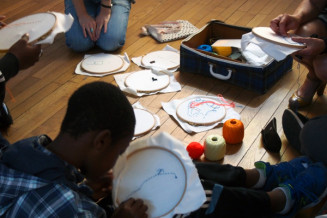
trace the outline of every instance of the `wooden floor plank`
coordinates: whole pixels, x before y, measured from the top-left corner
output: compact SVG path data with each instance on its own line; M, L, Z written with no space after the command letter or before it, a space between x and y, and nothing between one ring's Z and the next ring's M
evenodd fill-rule
M242 144L228 147L226 157L218 163L228 163L245 167L252 167L255 161L262 160L276 163L282 160L289 160L298 154L289 146L282 131L281 120L282 114L288 103L288 99L305 78L307 71L302 65L297 70L297 63L294 63L293 70L286 75L264 95L235 86L220 80L197 74L176 72L175 77L182 87L181 91L177 92L138 97L127 95L129 100L132 104L138 102L159 116L161 125L157 130L151 131L148 135L155 135L162 131L166 131L182 141L186 145L193 141L204 142L205 138L212 134L222 134L222 125L205 132L189 134L185 132L175 120L163 110L161 103L184 98L194 94L207 95L223 95L229 102L234 102L236 106L235 110L240 114L245 127L245 137ZM52 45L43 45L43 55L34 66L21 72L6 84L13 94L14 100L8 93L5 100L15 120L8 133L9 140L13 142L24 137L46 133L53 137L59 132L60 124L65 112L68 98L75 89L86 83L94 81L104 81L116 84L113 74L102 78L78 75L74 73L76 66L84 57L85 53L75 53L65 46L65 34L59 34ZM159 43L149 36L140 36L141 27L147 24L154 24L161 21L183 19L187 20L199 28L203 26L212 19L218 19L230 24L249 27L262 26L268 26L271 19L281 13L293 12L300 0L278 0L274 1L262 0L204 0L200 2L193 0L162 0L158 1L138 0L132 7L127 31L125 47L113 53L118 54L127 53L130 58L138 57L152 51L161 50L167 45L180 49L181 40L165 43ZM48 11L64 12L64 1L60 0L1 0L0 5L3 14L7 15L8 22L29 14ZM277 119L278 131L283 143L282 150L278 156L265 151L262 145L260 130L274 117ZM301 111L310 117L327 112L322 105L327 104L327 96L315 97L313 105ZM132 63L126 72L131 72L143 69ZM100 49L94 49L89 53L98 53Z

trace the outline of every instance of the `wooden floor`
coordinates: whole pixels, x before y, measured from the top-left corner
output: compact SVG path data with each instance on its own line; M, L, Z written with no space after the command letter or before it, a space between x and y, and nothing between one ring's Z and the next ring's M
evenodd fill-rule
M202 142L210 134L222 134L222 126L206 132L191 135L186 133L161 107L161 102L165 102L186 97L193 94L214 95L220 94L240 106L235 108L241 115L241 119L245 126L245 135L242 145L228 146L225 158L220 162L251 168L255 161L262 160L276 163L282 160L289 160L298 155L288 145L282 130L281 119L283 111L287 107L289 98L302 82L307 72L304 67L294 62L293 70L286 75L264 95L260 95L209 77L185 73L175 73L176 79L182 84L181 92L148 96L140 98L128 97L131 103L140 101L142 105L160 117L161 126L157 131L153 131L147 135L156 134L161 131L165 131L179 139L186 145L193 141ZM85 54L72 52L66 47L64 35L60 33L52 45L43 46L44 53L39 62L34 66L21 72L7 83L12 95L7 94L6 101L14 119L14 124L8 132L8 138L10 142L31 136L45 133L54 138L57 134L66 108L67 100L77 87L89 82L99 80L116 84L112 75L100 79L73 74L75 67L82 59ZM141 26L145 24L153 24L161 21L183 19L187 20L199 28L203 26L212 19L222 20L227 23L249 27L262 26L268 26L271 19L281 13L293 11L300 0L191 0L138 0L132 7L125 45L118 53L122 54L126 52L130 58L140 56L152 51L160 50L168 44L179 50L181 40L168 43L160 44L150 37L143 37L139 36ZM64 0L0 0L1 14L6 15L8 23L23 16L38 12L55 11L64 13ZM273 155L266 152L262 145L260 131L275 116L277 120L278 131L283 143L280 155ZM310 117L327 112L326 108L327 98L324 96L315 100L313 105L302 111ZM127 72L139 70L138 66L132 63ZM94 50L89 53L99 52L98 50Z

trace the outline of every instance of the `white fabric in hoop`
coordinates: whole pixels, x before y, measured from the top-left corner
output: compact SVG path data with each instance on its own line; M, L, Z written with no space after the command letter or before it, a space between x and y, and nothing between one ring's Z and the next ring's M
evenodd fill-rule
M0 51L6 51L24 35L24 34L29 33L29 43L34 42L47 35L51 32L56 23L56 16L51 13L38 13L36 14L28 15L4 26L0 31Z
M119 158L113 170L114 177L113 184L113 200L116 206L131 197L136 198L140 198L144 200L148 207L148 213L149 217L171 217L175 214L183 214L188 213L197 209L204 203L206 199L205 194L195 167L186 150L183 144L166 133L161 133L156 136L140 139L133 142Z

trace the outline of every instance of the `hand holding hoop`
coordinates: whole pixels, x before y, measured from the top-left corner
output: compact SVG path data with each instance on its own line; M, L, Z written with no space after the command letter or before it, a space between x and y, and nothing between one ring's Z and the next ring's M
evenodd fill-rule
M96 201L102 198L106 197L110 195L112 190L112 184L113 176L112 171L109 171L98 179L96 180L86 180L86 184L92 188L93 192L92 198Z
M143 200L138 199L136 200L132 198L131 198L119 205L119 206L115 211L113 217L135 218L146 218L148 217L146 213L147 209L148 209L146 205L144 204Z
M283 36L288 36L288 31L292 30L296 30L299 26L300 24L300 20L296 17L292 15L284 14L282 14L271 20L270 24L270 28L276 33Z
M11 54L15 55L18 60L20 70L25 69L35 64L39 59L41 52L41 45L32 45L28 44L29 36L28 34L24 34L20 40L16 42L13 46L11 46L8 52L9 53L13 53Z
M325 48L325 44L324 40L318 38L306 37L292 37L292 40L296 42L302 43L306 45L306 47L294 53L294 55L298 55L303 57L308 56L306 57L312 58L312 56L316 56L321 54L324 50Z

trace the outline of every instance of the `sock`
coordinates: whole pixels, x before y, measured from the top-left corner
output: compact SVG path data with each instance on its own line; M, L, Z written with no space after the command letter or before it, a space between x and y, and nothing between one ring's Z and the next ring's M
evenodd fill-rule
M257 189L262 188L264 185L266 181L266 177L264 169L261 169L255 168L259 173L259 178L257 182L253 187L252 185L252 188Z
M292 199L289 193L289 192L288 188L284 187L278 187L275 189L280 189L285 194L286 198L286 203L284 209L281 211L277 213L280 214L284 214L288 213L293 206L295 201L295 200Z

